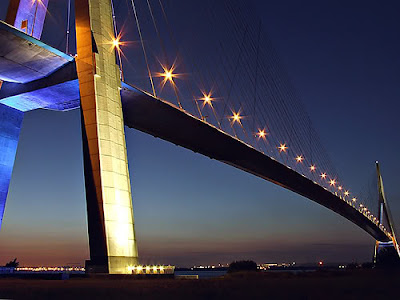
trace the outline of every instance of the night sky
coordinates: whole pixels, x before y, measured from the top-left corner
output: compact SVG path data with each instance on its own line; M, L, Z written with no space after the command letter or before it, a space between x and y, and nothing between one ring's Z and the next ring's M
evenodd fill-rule
M219 162L132 129L125 128L132 187L136 234L141 262L185 265L227 263L237 259L253 259L259 262L315 262L319 260L334 262L368 261L372 258L374 241L368 234L345 219L311 201L256 177ZM398 157L400 124L399 117L400 81L399 2L394 0L388 1L274 1L254 0L254 5L296 88L326 148L345 182L354 191L361 191L373 175L375 160L380 162L387 196L397 227L400 228L400 161ZM51 265L82 264L89 257L86 219L79 109L68 112L54 112L41 110L27 113L24 120L0 238L0 265L17 256L22 265ZM51 29L44 27L43 40L52 45L58 44L53 35L45 33ZM0 18L4 20L8 1L0 1ZM65 0L52 0L64 5Z

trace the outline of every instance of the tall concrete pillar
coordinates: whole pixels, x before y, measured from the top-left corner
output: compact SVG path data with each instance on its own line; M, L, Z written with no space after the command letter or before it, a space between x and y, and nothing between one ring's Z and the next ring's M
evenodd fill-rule
M119 69L116 63L115 51L112 46L112 41L114 37L113 30L111 6L110 0L80 0L75 2L77 45L77 55L76 62L80 88L83 140L85 180L86 188L90 253L90 260L87 264L87 269L96 272L108 272L112 274L124 274L129 273L128 267L136 264L138 256L134 230L134 224L124 128L120 91L121 83Z
M378 161L376 161L376 165L378 186L378 219L380 224L388 223L389 229L390 234L391 232L392 240L389 242L383 242L376 240L375 247L374 256L373 260L376 265L381 266L400 266L400 249L396 237L395 229L393 225L394 224L388 204L385 195L382 176L380 171L380 167Z
M23 112L13 109L0 103L0 230L4 213L6 201L13 168L19 139L19 136L23 118Z
M20 131L23 119L24 113L20 111L4 105L0 103L0 230L2 224L8 192L18 144ZM40 4L29 0L10 0L6 18L7 23L19 29L24 30L22 27L26 25L25 31L37 38L40 38L42 31L45 18L48 0L42 0ZM0 90L2 85L0 81Z

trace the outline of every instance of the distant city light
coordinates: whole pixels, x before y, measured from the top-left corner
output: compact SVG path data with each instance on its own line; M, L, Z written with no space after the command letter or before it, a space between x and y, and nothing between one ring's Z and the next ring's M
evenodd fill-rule
M325 179L327 176L327 174L325 173L321 173L320 177L323 179Z
M310 167L310 171L313 172L316 170L316 166L315 165L311 165Z
M21 272L66 272L64 271L73 272L84 272L85 270L85 268L81 267L18 267L14 269L16 270L14 271Z
M335 186L336 182L335 179L331 179L329 183L331 186Z
M344 194L346 196L348 196L350 194L349 191L345 191Z
M301 162L305 159L300 155L295 158L297 162Z

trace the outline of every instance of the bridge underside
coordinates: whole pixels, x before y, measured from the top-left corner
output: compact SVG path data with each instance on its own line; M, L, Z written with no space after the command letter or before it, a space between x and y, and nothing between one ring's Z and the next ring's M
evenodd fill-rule
M274 183L312 200L343 216L363 229L377 240L383 242L390 240L375 224L346 202L304 176L285 166L248 145L174 106L124 83L121 94L125 125L147 133L228 164ZM0 90L0 103L23 112L41 108L58 110L62 111L79 107L79 86L73 59L42 43L1 22L0 27L0 79L7 80ZM25 49L27 56L31 55L30 49L37 51L36 47L42 47L47 56L56 62L52 69L40 77L35 77L37 72L28 67L19 69L17 75L13 75L6 66L8 62L4 59L8 44L1 41L3 34L8 40L10 32L15 36L13 47L17 51L18 43L25 44L27 39L34 45ZM23 81L17 78L28 78ZM29 78L35 78L31 82Z
M246 144L214 127L184 112L178 108L168 103L152 97L152 96L125 85L121 93L123 106L125 125L147 133L230 165L274 183L316 202L343 216L363 229L379 241L387 241L388 237L372 222L343 200L307 178Z

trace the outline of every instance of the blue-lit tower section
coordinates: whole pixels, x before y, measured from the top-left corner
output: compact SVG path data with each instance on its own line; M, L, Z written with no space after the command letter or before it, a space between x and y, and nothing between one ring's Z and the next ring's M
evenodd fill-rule
M24 32L38 39L40 39L42 32L46 14L47 12L48 0L10 0L10 2L6 20L7 23L10 24Z
M0 104L0 230L4 214L6 201L13 168L18 144L19 136L23 118L23 112L14 109L4 105Z

